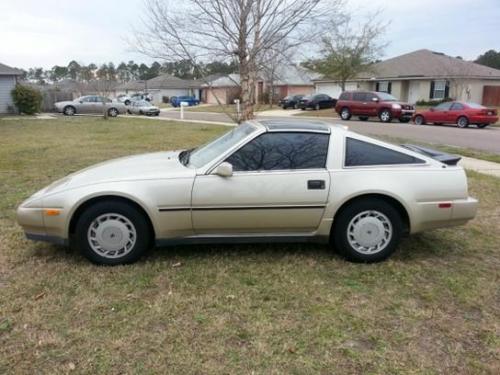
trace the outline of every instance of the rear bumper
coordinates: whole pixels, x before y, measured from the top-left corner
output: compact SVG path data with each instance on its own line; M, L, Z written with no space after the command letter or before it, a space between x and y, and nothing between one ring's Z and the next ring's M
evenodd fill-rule
M478 200L471 197L455 200L435 202L421 202L417 203L415 220L412 224L411 232L414 233L425 230L462 225L475 217L478 209ZM440 207L443 203L446 207Z
M497 116L490 116L486 115L484 116L471 116L470 121L470 123L474 124L478 123L479 124L492 124L496 123L499 119L499 117Z

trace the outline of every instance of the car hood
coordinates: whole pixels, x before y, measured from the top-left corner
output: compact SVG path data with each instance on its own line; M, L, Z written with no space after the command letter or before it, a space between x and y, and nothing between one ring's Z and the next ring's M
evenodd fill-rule
M171 151L167 152L160 152L130 156L111 160L97 164L71 174L68 178L68 181L63 188L67 189L92 184L110 182L141 180L193 177L195 174L195 170L184 166L180 162L178 156L181 151Z

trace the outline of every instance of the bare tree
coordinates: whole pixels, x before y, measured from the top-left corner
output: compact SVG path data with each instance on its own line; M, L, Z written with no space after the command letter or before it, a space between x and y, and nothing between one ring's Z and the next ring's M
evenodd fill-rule
M359 24L354 23L351 16L347 15L340 21L331 24L326 34L321 39L321 45L320 58L307 61L304 65L307 68L329 78L337 79L343 91L347 80L355 78L359 73L370 71L370 64L379 58L387 44L380 40L386 30L387 24L380 21L377 13L365 17L365 21Z
M299 44L305 37L311 38L320 24L332 19L339 11L344 0L187 0L183 1L163 0L146 0L146 7L142 31L138 31L133 44L136 49L151 57L160 58L168 61L181 60L188 60L195 69L199 69L200 63L209 59L226 60L236 57L239 66L242 106L242 121L253 117L256 79L261 56L286 38L293 44Z
M293 59L294 51L294 46L291 46L286 38L279 43L264 52L259 62L259 66L258 70L267 83L269 96L268 101L271 108L272 108L273 102L275 95L275 82L283 78L283 71L289 67Z

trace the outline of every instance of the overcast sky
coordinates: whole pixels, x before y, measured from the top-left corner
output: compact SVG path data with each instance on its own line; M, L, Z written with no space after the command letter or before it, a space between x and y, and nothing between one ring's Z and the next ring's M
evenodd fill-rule
M87 0L83 1L29 0L1 0L0 5L0 62L8 65L26 69L30 67L39 66L49 68L56 64L65 65L73 59L85 64L93 62L98 64L111 61L116 62L132 60L149 63L152 61L131 51L125 39L131 32L133 27L138 27L138 16L143 9L143 0ZM383 16L391 22L385 38L390 43L385 52L385 58L423 48L439 51L454 56L460 55L467 59L472 59L489 49L500 50L500 0L350 0L349 9L359 14L363 14L370 10L383 9Z

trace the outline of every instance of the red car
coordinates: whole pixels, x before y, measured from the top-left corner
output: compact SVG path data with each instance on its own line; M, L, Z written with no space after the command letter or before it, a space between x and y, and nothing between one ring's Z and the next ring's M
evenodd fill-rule
M461 128L465 128L474 123L478 128L483 128L498 121L499 118L496 109L488 108L478 104L455 101L442 103L426 111L415 113L413 120L416 125L423 125L427 123L431 123L439 125L444 124L455 124Z
M340 96L335 106L335 110L340 116L341 120L349 120L353 115L358 117L360 120L365 121L370 117L378 117L383 122L390 122L396 117L400 122L405 123L409 122L415 112L414 106L405 102L401 102L391 95L383 92L355 91L345 91Z

